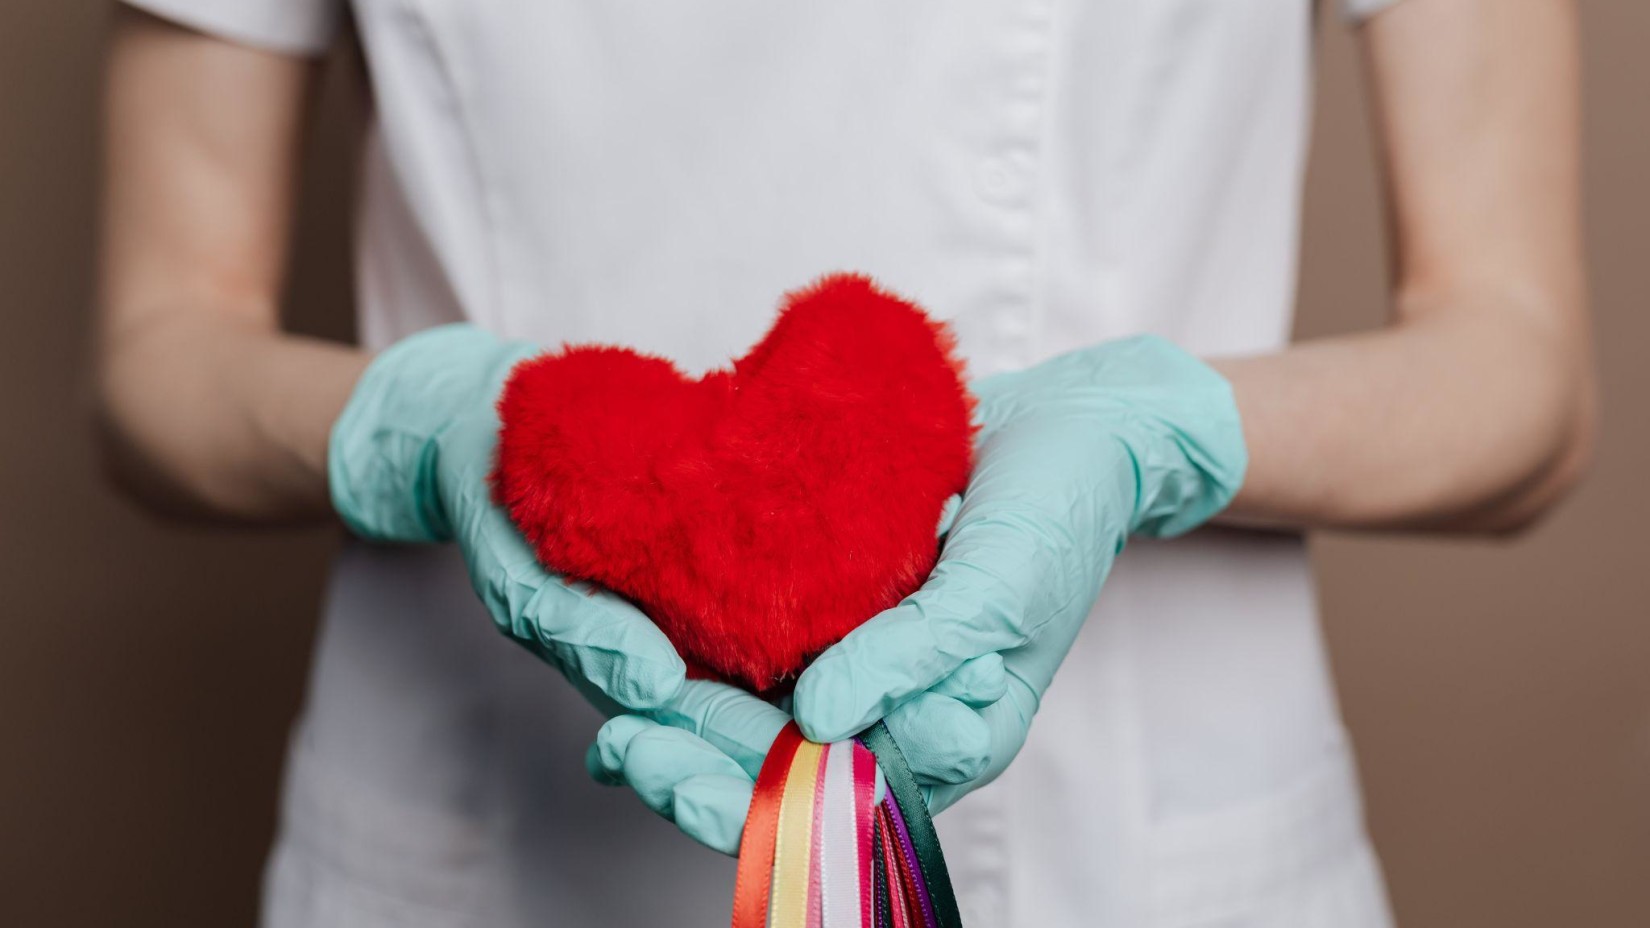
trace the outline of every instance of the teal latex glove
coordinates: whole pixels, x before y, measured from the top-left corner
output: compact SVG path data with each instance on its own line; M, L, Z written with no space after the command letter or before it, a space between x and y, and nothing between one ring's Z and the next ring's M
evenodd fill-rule
M460 324L429 329L395 344L374 359L355 388L330 437L328 469L333 506L353 532L370 540L413 543L454 541L460 547L473 587L500 630L561 670L583 692L599 703L607 698L628 709L656 708L675 696L685 683L685 665L663 633L638 609L614 594L547 573L502 510L492 503L488 483L499 424L494 402L512 366L542 350L527 343L502 341L483 330Z
M980 425L976 466L935 570L921 590L859 628L818 658L798 681L794 709L805 735L821 743L849 737L883 717L910 754L968 755L968 770L924 782L924 792L936 813L997 776L1021 749L1043 694L1080 629L1128 535L1172 536L1194 528L1225 507L1240 485L1248 459L1230 386L1213 370L1161 338L1139 337L1100 345L975 383ZM688 833L722 849L737 837L749 800L750 761L729 753L730 741L771 743L726 732L760 711L751 707L719 719L659 718L682 730L664 731L639 719L614 719L600 734L591 762L603 778L630 783L657 811L676 790L684 796L674 818ZM961 670L1000 655L1006 692L1002 699L975 699ZM967 741L965 752L944 746ZM936 701L935 686L949 691Z
M1117 556L1132 533L1165 538L1192 530L1225 507L1240 486L1248 460L1231 387L1217 372L1163 339L1147 336L1113 342L1061 356L1027 370L994 376L975 385L980 423L976 467L938 564L924 587L895 608L874 618L820 657L800 678L795 696L797 720L808 737L829 741L857 732L965 662L989 653L1001 653L1008 677L1007 696L981 712L991 734L990 757L980 777L934 790L928 799L936 812L996 777L1021 749L1043 694L1078 634Z
M614 716L603 726L586 756L587 770L600 783L630 786L644 803L699 842L729 855L736 854L756 777L775 738L792 717L788 712L733 686L691 679L677 695L655 711ZM902 703L885 719L920 785L928 792L979 779L986 769L993 737L979 711L1004 695L1008 682L1001 657L991 654L964 664L934 688Z

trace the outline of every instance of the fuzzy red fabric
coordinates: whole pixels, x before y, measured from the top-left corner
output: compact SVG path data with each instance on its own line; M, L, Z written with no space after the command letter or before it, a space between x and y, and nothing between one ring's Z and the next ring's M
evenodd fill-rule
M972 406L949 329L861 275L832 275L787 296L774 327L746 356L697 380L685 377L671 362L613 346L574 346L524 362L513 371L498 403L502 421L493 492L547 567L570 577L593 581L638 603L696 670L763 692L786 686L813 656L922 585L937 559L936 527L947 498L963 490L972 464Z

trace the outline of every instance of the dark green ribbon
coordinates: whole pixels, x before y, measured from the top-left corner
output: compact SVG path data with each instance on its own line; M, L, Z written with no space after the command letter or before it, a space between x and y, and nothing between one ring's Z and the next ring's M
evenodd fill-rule
M887 851L879 817L873 827L873 848L874 926L893 926L892 905L884 865L884 855Z
M928 890L939 928L961 928L962 922L950 876L926 802L899 746L884 724L880 721L858 736L858 740L873 754L882 770L888 791L902 814Z

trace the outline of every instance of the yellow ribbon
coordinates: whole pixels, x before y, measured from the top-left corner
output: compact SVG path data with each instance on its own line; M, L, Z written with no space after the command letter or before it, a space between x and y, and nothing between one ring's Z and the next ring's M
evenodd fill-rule
M773 892L769 923L770 928L807 928L815 796L823 745L804 740L798 747L785 783L781 805L773 875Z

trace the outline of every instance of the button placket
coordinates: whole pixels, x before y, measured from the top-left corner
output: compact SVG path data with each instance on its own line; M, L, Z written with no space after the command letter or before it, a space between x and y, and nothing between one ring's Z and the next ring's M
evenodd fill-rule
M1040 178L1047 118L1047 96L1053 52L1054 9L1051 0L1020 7L1004 39L1001 94L993 111L994 129L974 164L973 183L981 208L988 213L998 245L989 293L982 294L981 321L992 345L978 360L981 374L1017 369L1035 360L1042 314L1042 246ZM1015 898L1015 828L1007 807L1014 779L1013 772L965 800L955 874L966 925L1015 925L1022 914Z
M1007 816L1005 785L1000 781L969 796L958 810L962 827L950 833L961 839L947 845L954 885L959 888L959 902L965 925L1001 925L1014 924L1010 915L1011 855Z
M1018 368L1033 361L1041 316L1040 246L1038 178L1045 126L1053 21L1051 1L1026 5L1016 15L1015 27L1005 32L1002 93L995 117L997 127L973 169L976 197L994 213L993 222L1001 234L1001 290L987 301L985 319L993 345L981 368L985 373Z

